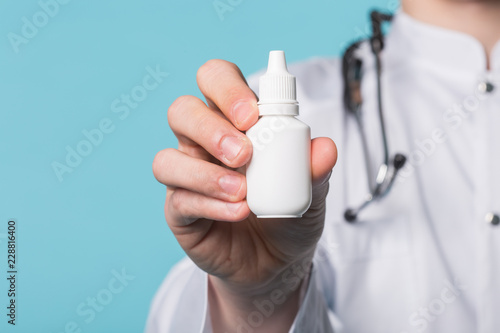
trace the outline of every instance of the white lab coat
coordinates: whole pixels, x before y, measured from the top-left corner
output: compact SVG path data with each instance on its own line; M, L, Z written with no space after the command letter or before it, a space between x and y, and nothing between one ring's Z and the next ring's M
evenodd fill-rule
M403 152L409 160L389 195L360 213L358 224L349 224L342 219L345 208L358 205L367 194L367 179L359 132L352 117L345 113L342 98L341 64L338 59L318 58L291 66L290 71L297 76L301 119L311 126L313 136L327 136L334 139L339 148L339 158L331 179L324 233L317 251L309 281L291 332L409 333L414 332L492 333L500 331L500 227L487 222L487 214L500 214L500 42L491 55L491 70L487 71L485 53L479 42L467 35L422 23L399 11L394 18L383 53L383 100L390 153ZM206 274L186 259L171 270L153 301L146 329L147 333L211 332L207 301ZM377 116L374 60L368 45L364 45L360 51L364 63L363 96L364 117L374 171L378 168L383 153ZM491 93L480 92L476 87L487 80L496 87ZM242 326L239 332L250 332L251 326ZM256 81L254 77L250 82L254 88Z

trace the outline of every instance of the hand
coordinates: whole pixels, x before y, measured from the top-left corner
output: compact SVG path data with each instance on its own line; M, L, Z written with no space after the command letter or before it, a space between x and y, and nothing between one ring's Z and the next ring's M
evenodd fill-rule
M258 119L257 98L247 84L241 72L236 65L222 60L211 60L200 68L197 75L198 86L206 99L206 104L194 96L181 96L168 109L168 122L178 141L178 149L166 149L158 153L153 162L153 171L157 180L167 186L165 209L166 220L180 245L195 264L209 274L211 283L216 292L225 292L242 297L263 295L281 282L276 277L293 264L303 260L311 260L324 226L325 200L328 189L328 177L338 158L335 143L330 138L317 138L312 141L311 160L313 187L313 199L310 209L299 219L271 219L259 220L250 211L246 203L246 181L242 169L251 158L252 148L251 142L242 132L250 128Z

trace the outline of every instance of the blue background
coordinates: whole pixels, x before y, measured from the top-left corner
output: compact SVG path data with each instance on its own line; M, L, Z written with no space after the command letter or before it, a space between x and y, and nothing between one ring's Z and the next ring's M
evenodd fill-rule
M176 146L176 141L167 124L166 110L175 98L184 94L198 95L195 79L197 68L210 58L222 58L237 63L246 76L265 67L269 49L284 49L290 62L317 56L337 56L350 40L363 36L367 31L367 10L372 7L394 10L398 3L392 0L362 1L311 1L221 0L233 9L218 15L213 1L93 0L73 0L59 6L58 10L37 33L15 49L9 39L10 32L22 36L23 16L31 22L41 9L39 2L34 0L0 0L0 310L0 332L64 332L67 324L74 321L82 332L139 332L143 330L151 299L170 267L184 256L164 221L163 208L165 189L152 177L151 164L157 150ZM15 218L18 224L18 293L17 326L7 325L6 238L7 220ZM114 128L71 173L63 173L61 182L52 168L52 162L65 163L67 145L74 149L85 137L81 131L95 129L104 118L110 118ZM111 103L142 83L148 67L170 73L127 117L113 111ZM90 317L76 314L78 306L107 289L114 272L123 270L133 279L87 323Z

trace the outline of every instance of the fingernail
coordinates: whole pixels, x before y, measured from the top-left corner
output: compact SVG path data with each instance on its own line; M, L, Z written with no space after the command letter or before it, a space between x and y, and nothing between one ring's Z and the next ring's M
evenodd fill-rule
M226 205L228 209L231 213L236 214L240 208L241 207L241 203L226 203Z
M218 182L222 190L229 194L236 194L239 190L241 186L241 182L240 177L236 176L228 175L224 175L226 176L221 177Z
M237 103L236 103L232 111L233 117L236 124L236 125L240 126L246 122L248 118L252 115L254 110L250 101L242 101Z
M235 159L241 151L245 143L243 140L233 136L227 136L222 140L221 145L222 150L225 160L226 158L229 162Z

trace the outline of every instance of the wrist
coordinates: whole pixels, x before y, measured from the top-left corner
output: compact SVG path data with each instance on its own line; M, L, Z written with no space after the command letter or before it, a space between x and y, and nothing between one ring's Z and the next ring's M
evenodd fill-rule
M307 283L311 267L311 259L305 259L290 265L267 284L250 288L232 285L212 275L208 275L208 289L211 318L214 331L224 331L231 332L240 330L244 328L256 332L284 332L289 330L298 311Z

